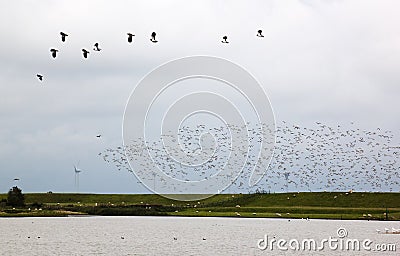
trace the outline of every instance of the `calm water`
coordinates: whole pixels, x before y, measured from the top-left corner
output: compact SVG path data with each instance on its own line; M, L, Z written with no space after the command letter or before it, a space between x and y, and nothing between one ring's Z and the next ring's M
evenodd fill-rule
M357 239L361 241L368 238L373 241L372 247L377 243L395 243L397 252L373 253L362 250L357 252L352 251L330 250L328 244L323 252L297 251L295 255L400 255L400 235L384 234L378 234L376 229L383 230L387 228L400 228L400 222L346 221L316 220L307 221L303 220L265 219L219 218L160 217L70 217L68 218L0 218L0 249L1 255L293 255L294 251L290 249L286 252L280 251L275 247L271 252L270 247L263 251L257 247L257 241L267 235L270 239L274 237L287 240L294 239L314 239L318 242L330 236L338 238L337 229L341 227L345 228L349 235L343 239Z

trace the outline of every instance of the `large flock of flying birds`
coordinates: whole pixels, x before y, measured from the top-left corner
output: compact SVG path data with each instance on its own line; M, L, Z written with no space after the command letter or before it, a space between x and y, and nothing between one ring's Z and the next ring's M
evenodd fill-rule
M201 165L191 166L186 165L182 166L182 162L176 160L165 147L163 141L167 135L161 135L158 140L145 141L142 137L126 145L115 148L110 148L98 154L107 162L114 164L118 170L126 169L132 173L132 164L135 172L141 171L141 177L155 176L153 171L149 168L155 164L162 172L171 177L181 180L200 180L213 177L223 168L234 170L226 177L222 177L232 184L226 191L239 192L263 191L268 192L307 191L344 191L348 190L365 191L400 191L400 168L398 159L400 155L400 146L393 144L393 134L389 131L383 131L379 128L373 131L363 130L352 126L345 128L338 125L334 127L317 122L315 128L301 127L284 122L275 129L265 129L263 131L276 133L276 141L274 145L274 152L271 162L269 160L270 152L258 155L263 150L253 146L254 142L261 142L262 136L256 131L251 129L247 126L240 127L231 124L228 129L222 127L206 128L206 124L195 127L181 127L178 132L182 148L187 149L187 160L198 157L202 149L199 145L199 136L207 131L213 135L216 144L216 148L212 156ZM226 159L238 157L238 152L232 155L233 150L231 146L234 140L247 143L238 149L247 157L246 162ZM253 168L244 168L248 165L255 167L255 172L265 173L264 179L254 186L250 186L248 182ZM247 134L244 138L234 138L230 137L229 129L237 129ZM147 151L151 156L151 163L145 161L140 157L143 151ZM150 38L151 43L158 43L156 32L152 32ZM57 58L59 50L51 47L51 58ZM127 32L127 43L133 43L134 34ZM62 43L66 42L69 35L64 32L60 33ZM82 48L82 55L84 59L88 58L90 51ZM97 52L101 51L100 44L96 42L93 46L93 51ZM220 43L229 44L227 36L223 36ZM261 30L257 30L256 37L264 37ZM35 74L39 80L43 82L43 74ZM167 186L161 179L156 186ZM173 192L184 192L174 188Z
M231 179L232 184L225 192L238 193L258 192L319 191L400 191L400 146L393 144L394 136L391 131L384 131L379 128L371 131L359 129L352 123L346 128L339 125L331 126L317 122L315 128L308 128L283 122L275 129L276 139L272 160L269 165L268 155L261 154L259 160L257 153L259 148L252 152L246 147L239 148L243 155L248 155L247 165L255 165L256 171L266 172L263 179L253 187L248 184L251 173L250 169L243 168L243 161L229 161L232 174L240 173L236 176L222 177L215 182L225 182L224 178ZM99 154L106 162L112 164L119 170L125 170L137 172L147 172L149 179L144 181L148 184L153 172L149 167L155 165L167 175L180 180L198 180L210 178L228 163L228 157L237 157L228 154L233 151L230 147L232 140L238 139L229 137L228 129L221 127L205 129L205 124L195 127L182 127L177 131L181 148L187 150L188 159L192 158L201 150L198 143L201 133L208 132L212 134L216 142L216 149L213 155L200 166L193 167L187 166L175 160L173 154L162 142L165 135L161 135L159 140L145 141L141 138L116 148L109 148ZM260 136L246 126L235 128L243 129L249 137L239 139L239 141L248 140L251 145L260 140ZM153 156L147 163L140 157L146 151ZM151 189L157 190L157 186L169 186L159 181ZM146 173L139 173L138 176L146 178ZM175 188L170 192L185 192ZM265 132L272 132L267 128Z

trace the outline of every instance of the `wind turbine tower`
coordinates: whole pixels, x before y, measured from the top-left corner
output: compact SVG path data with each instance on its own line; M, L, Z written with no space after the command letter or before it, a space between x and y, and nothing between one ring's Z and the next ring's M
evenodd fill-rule
M75 186L77 190L78 193L79 191L79 174L80 174L82 170L78 168L78 165L75 166L74 164L75 180Z

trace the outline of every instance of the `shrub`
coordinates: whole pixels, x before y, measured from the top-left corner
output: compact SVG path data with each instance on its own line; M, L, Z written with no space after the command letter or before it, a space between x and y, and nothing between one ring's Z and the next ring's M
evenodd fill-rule
M24 206L25 204L25 198L23 194L22 195L22 190L16 186L9 190L7 200L7 204L13 207Z

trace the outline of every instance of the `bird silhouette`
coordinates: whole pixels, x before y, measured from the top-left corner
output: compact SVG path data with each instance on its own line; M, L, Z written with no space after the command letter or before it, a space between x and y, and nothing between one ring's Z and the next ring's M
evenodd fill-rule
M36 74L36 75L40 81L43 81L43 75L39 74Z
M64 42L66 41L66 37L69 35L63 32L60 32L61 37L61 41Z
M83 57L86 59L88 57L89 51L85 50L87 49L82 49Z
M262 35L262 30L258 30L257 37L264 37L264 35Z
M100 137L103 135L99 134L95 136L98 138L102 138Z
M159 42L156 40L156 32L152 32L150 41L154 43L155 43Z
M96 51L101 51L101 49L99 47L99 43L95 43L94 46L93 50Z
M53 58L56 58L57 56L57 52L60 50L55 49L51 48L53 49L50 49L50 51L52 55Z
M223 36L223 40L220 42L225 43L229 43L227 40L227 36Z
M127 33L128 37L128 43L132 43L133 39L133 37L136 35L129 33Z

